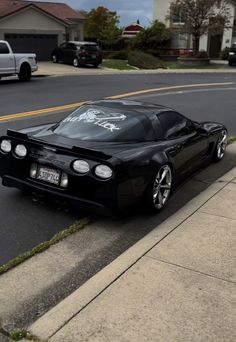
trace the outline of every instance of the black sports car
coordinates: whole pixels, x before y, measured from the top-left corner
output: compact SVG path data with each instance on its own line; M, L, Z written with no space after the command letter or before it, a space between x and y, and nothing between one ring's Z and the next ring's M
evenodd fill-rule
M197 123L190 120L172 109L153 104L123 100L102 100L89 103L78 108L63 120L56 123L33 127L18 131L8 130L7 135L0 138L0 173L3 185L18 188L24 191L70 203L79 204L81 208L107 213L119 212L141 201L150 209L156 211L165 206L174 185L187 174L204 163L212 160L219 161L224 157L227 141L227 130L222 124L210 122Z

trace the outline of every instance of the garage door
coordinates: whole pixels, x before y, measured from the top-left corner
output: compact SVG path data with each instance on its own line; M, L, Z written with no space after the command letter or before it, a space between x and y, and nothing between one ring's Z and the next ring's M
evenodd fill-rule
M34 34L5 34L5 40L7 40L11 45L15 53L36 53L37 57L37 60L41 60L47 61L45 60L50 60L52 50L58 45L58 36L56 35Z

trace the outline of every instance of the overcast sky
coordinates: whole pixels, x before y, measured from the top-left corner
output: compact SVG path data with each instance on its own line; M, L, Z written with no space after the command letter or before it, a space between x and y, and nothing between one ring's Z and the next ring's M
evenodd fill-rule
M96 7L101 6L107 7L110 10L116 11L120 17L120 25L123 26L135 22L139 19L141 25L145 26L149 25L152 19L152 4L153 0L51 0L54 2L61 2L66 3L72 7L72 8L77 9L89 10ZM45 0L39 0L42 1L47 1Z

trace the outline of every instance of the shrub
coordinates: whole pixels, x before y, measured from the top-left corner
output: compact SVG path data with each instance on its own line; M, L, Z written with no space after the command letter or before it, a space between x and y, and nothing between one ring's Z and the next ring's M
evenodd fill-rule
M122 50L114 52L110 54L109 54L108 58L111 59L127 60L128 58L128 52L125 50Z
M162 62L157 58L152 56L152 55L145 53L141 51L133 51L128 54L128 64L135 67L142 69L155 69L162 68L164 67Z
M170 46L171 39L173 35L173 34L172 30L166 27L165 24L160 22L156 20L156 22L155 20L151 26L151 27L141 30L133 40L132 38L131 46L135 49L146 51L150 49L154 50L161 47L165 47Z
M221 52L220 57L222 60L227 60L229 55L230 48L229 47L225 47Z
M208 53L205 51L200 51L193 53L195 52L191 51L187 54L181 55L182 58L194 58L205 59L209 58Z

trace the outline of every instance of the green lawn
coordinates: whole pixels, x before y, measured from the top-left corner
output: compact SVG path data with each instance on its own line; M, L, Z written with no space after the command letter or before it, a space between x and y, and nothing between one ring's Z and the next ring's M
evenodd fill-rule
M103 61L102 66L108 68L122 70L134 70L137 69L133 67L128 65L128 61L126 60L125 60L107 59Z
M228 69L228 65L224 64L211 64L207 66L194 66L188 65L190 66L184 65L182 65L178 64L178 61L163 61L163 65L168 69Z
M208 66L191 66L181 65L176 61L161 61L162 66L163 64L164 69L204 69L210 69L208 70L215 69L223 69L228 70L228 65L220 64L211 64ZM138 68L128 65L128 61L126 60L107 59L103 61L102 66L108 68L120 70L135 70Z

